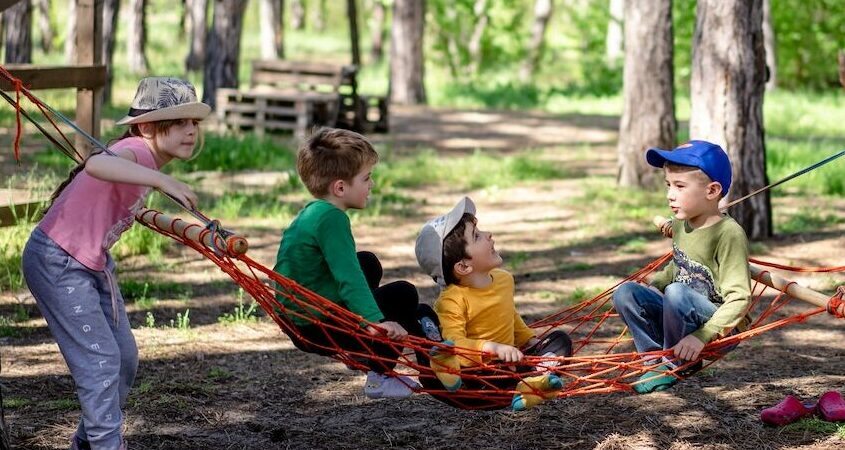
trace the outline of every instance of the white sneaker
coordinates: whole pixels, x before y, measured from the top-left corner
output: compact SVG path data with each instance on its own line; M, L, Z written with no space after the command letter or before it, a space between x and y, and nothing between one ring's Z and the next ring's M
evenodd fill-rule
M407 398L413 394L413 389L422 387L416 381L406 376L391 377L371 371L368 372L366 381L364 387L364 393L369 398Z

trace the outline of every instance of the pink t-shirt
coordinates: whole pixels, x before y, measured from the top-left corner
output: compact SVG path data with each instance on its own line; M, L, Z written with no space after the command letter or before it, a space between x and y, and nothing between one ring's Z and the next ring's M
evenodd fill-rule
M58 245L82 264L93 270L101 271L105 269L107 251L132 224L136 213L143 205L150 188L145 186L105 181L92 177L83 170L73 180L61 193L38 226ZM154 170L158 170L151 151L142 139L137 137L121 139L110 148L116 150L127 148L132 151L138 164Z

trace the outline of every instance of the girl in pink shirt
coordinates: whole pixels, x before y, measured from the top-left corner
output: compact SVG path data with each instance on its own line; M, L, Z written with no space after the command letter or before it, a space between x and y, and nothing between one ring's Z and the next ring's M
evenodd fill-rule
M126 449L121 432L123 421L122 408L137 371L138 352L125 309L124 302L115 280L115 266L108 250L130 226L151 188L158 188L192 210L198 198L188 186L158 170L175 158L185 160L191 157L199 139L199 122L209 114L210 107L198 101L194 87L186 81L167 77L149 77L141 80L128 115L116 123L130 127L107 151L96 151L72 171L69 177L54 193L45 215L33 232L23 252L23 271L27 284L65 359L75 383L82 411L82 419L71 442L71 449Z

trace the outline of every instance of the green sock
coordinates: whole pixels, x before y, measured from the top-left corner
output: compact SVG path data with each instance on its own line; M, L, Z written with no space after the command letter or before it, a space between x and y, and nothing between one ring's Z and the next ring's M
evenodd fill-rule
M447 391L454 392L458 390L462 385L462 381L461 376L453 372L459 372L461 367L458 358L454 353L448 352L442 346L452 347L454 343L448 340L443 342L438 346L433 347L429 353L430 359L429 364L435 375Z
M634 390L640 394L666 390L678 382L678 378L671 374L665 373L672 370L668 365L659 365L656 369L651 370L640 377L637 383L633 385Z

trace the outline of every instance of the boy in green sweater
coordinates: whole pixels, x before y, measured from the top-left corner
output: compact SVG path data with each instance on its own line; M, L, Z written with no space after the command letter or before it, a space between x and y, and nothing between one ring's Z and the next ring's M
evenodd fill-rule
M733 172L728 156L720 146L709 142L693 140L670 151L649 148L645 156L650 165L664 168L669 205L676 218L672 221L673 259L663 270L654 274L648 287L631 281L622 285L613 293L613 302L616 310L630 329L638 353L671 349L675 357L688 361L696 360L706 343L730 334L735 330L743 331L750 321L747 315L751 295L747 238L741 226L719 209L719 200L729 192ZM647 371L633 387L639 394L667 389L679 379L669 374L658 375ZM667 361L654 370L659 373L675 369L675 364Z
M377 325L362 324L368 334L375 336L386 335L390 340L400 341L410 333L419 336L423 334L417 318L418 296L416 288L406 281L398 281L379 286L382 275L382 265L373 253L357 252L346 210L365 208L373 184L372 171L379 157L365 137L347 130L323 128L316 131L303 145L297 155L297 170L303 182L315 199L305 206L285 231L278 252L274 271L295 281L302 286ZM413 388L419 387L417 382L407 377L389 377L383 374L394 368L402 347L359 338L354 332L350 332L348 324L313 308L305 308L285 296L279 296L279 300L290 310L289 316L298 333L289 333L294 344L303 351L332 356L342 350L380 356L367 360L369 371L364 391L369 398L400 398L410 396Z

